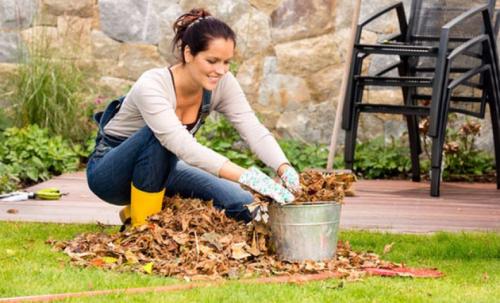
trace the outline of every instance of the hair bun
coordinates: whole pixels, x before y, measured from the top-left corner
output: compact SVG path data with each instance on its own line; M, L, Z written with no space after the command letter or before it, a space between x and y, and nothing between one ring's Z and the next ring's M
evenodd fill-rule
M185 29L191 25L192 24L199 20L207 17L212 15L208 12L208 11L202 8L193 8L187 13L180 16L174 24L174 30L177 31Z

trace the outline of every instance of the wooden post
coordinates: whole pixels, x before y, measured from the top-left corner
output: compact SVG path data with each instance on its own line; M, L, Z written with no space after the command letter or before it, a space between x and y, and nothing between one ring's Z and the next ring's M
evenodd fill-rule
M327 170L333 170L333 163L337 144L338 134L339 134L343 110L347 88L350 66L352 60L353 48L355 41L354 41L360 12L361 0L356 0L354 6L353 11L353 15L351 27L351 33L344 65L344 71L340 89L338 97L338 103L335 116L334 127L332 133L327 164Z

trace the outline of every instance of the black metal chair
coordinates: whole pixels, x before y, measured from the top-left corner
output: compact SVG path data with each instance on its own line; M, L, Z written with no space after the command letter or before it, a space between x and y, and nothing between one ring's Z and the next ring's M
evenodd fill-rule
M499 80L497 48L491 17L495 4L494 0L470 0L464 8L463 1L443 0L413 0L408 23L402 3L396 3L372 15L358 25L343 116L342 128L346 130L345 149L345 168L353 169L355 147L360 113L383 113L404 115L407 121L412 167L412 181L420 181L420 169L419 156L422 152L418 130L418 117L428 116L430 121L428 135L432 138L431 181L431 196L439 196L442 154L448 113L456 112L483 118L485 114L485 103L489 105L491 114L495 151L497 178L497 188L500 188L500 163ZM361 35L364 28L369 24L395 10L399 25L399 32L376 44L361 44ZM395 105L380 103L363 103L364 88L372 86L401 87L403 99L401 105ZM362 73L363 62L372 55L385 56L396 56L399 60L372 74L366 75ZM464 88L470 89L472 93L464 94ZM395 76L389 74L397 72Z

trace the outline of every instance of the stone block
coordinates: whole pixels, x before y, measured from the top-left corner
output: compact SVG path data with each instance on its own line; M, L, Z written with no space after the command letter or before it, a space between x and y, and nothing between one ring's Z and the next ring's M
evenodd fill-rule
M270 17L264 13L252 7L249 12L241 15L239 19L235 24L233 28L237 35L237 46L236 50L239 58L246 59L254 56L258 54L264 54L271 49L272 44L270 24Z
M65 15L70 15L82 17L86 18L93 17L95 0L42 0L42 3L48 13L56 16Z
M121 43L117 42L118 41L112 39L102 32L94 29L91 33L91 38L92 54L94 58L99 59L105 59L118 60L121 48Z
M279 43L282 42L302 39L321 35L333 31L333 5L334 1L326 0L300 1L302 0L283 0L276 10L271 14L272 26L272 34L273 40Z
M275 10L276 10L282 1L283 0L249 0L249 3L254 7L268 15L269 15Z
M166 63L159 53L156 46L145 44L122 44L121 47L118 64L115 67L110 75L119 78L131 80L135 80L144 72L149 69L156 67L161 67L166 66Z
M322 36L283 43L275 45L275 50L278 61L278 69L279 73L295 75L304 77L308 77L312 74L329 66L340 64L340 57L338 51L338 46L334 43L334 35L328 34Z
M160 40L159 14L162 12L157 11L155 3L160 0L137 1L131 0L99 0L100 23L102 31L114 39L125 42L143 43L154 44L158 44Z
M36 14L37 10L37 0L2 0L0 3L0 28L7 29L23 29L28 27L32 25L33 19Z
M18 33L12 32L0 32L0 62L14 63L17 62L22 54L21 40Z

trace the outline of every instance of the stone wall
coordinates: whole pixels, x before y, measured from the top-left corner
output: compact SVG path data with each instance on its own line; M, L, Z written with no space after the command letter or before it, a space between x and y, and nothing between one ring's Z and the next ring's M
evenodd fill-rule
M265 124L281 136L293 137L309 142L329 142L343 69L343 64L349 38L353 1L335 0L142 0L0 0L0 75L12 71L15 67L20 41L28 41L41 30L48 37L55 48L70 44L78 46L63 54L82 65L94 67L99 79L99 85L108 89L110 95L123 93L143 71L153 67L173 64L177 58L171 54L172 24L177 16L193 7L204 7L231 26L238 35L236 60L238 64L237 76L253 107L261 116ZM360 138L365 139L380 135L400 135L406 128L399 117L380 115L366 115L361 122ZM394 30L391 23L394 19L386 19L384 23L371 26L363 36L364 41L376 41L378 37ZM363 0L361 19L395 0L371 1ZM367 94L367 98L379 98L394 99L400 96L395 91L374 91ZM491 141L489 134L485 134L485 142ZM378 65L376 60L366 68ZM407 9L411 0L404 0Z

